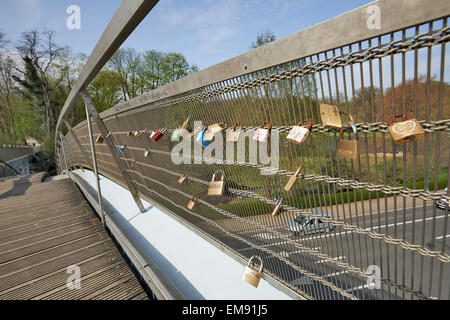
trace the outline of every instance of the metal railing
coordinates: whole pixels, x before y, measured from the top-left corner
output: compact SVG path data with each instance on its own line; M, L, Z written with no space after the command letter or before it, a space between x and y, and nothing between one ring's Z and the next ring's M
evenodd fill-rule
M126 1L135 11L144 6L149 10L134 18L132 9L123 10L124 1L96 47L63 109L57 125L58 131L80 91L86 103L88 118L93 117L92 127L86 120L78 124L65 136L57 135L58 167L68 170L81 166L93 169L129 189L141 208L139 197L147 199L245 260L257 254L264 262L264 278L277 281L290 292L313 299L450 299L450 284L448 207L442 211L435 204L448 204L450 197L443 189L448 186L450 111L447 56L449 2L434 0L430 1L377 1L189 76L125 102L98 114L84 88L120 44L116 41L103 56L98 50L113 33L123 41L132 30L126 27L127 36L119 32L122 25L136 25L155 4L151 1ZM236 142L224 142L229 129L215 135L209 147L194 141L202 131L196 120L207 126L215 123L242 124L241 137L247 136L250 145L255 132L266 120L272 123L272 132L267 143L259 144L259 154L253 159L250 150L240 149ZM359 153L352 160L338 155L340 130L322 125L320 104L332 104L353 117L358 137ZM388 120L392 115L412 113L424 129L424 138L397 146L388 131ZM285 138L294 125L305 119L312 119L311 132L301 146L290 142ZM180 142L170 138L188 116L194 135L186 145L190 151L179 156ZM222 196L208 196L208 186L216 170L224 171L226 188ZM304 167L289 192L282 189L302 163ZM167 128L160 140L154 142L148 135L159 128ZM369 23L379 13L380 26L371 27ZM191 210L186 205L194 196L198 199ZM271 215L278 203L281 210L277 215ZM118 19L124 11L129 19ZM182 184L177 180L187 174Z

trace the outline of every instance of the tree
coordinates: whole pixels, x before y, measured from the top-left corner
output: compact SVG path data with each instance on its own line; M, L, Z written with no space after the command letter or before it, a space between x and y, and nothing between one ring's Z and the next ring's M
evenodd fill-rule
M56 124L56 112L54 104L56 89L66 76L67 69L63 68L55 68L55 62L63 48L56 45L54 41L54 32L50 30L46 30L41 33L35 30L28 32L24 32L17 45L17 49L20 53L25 64L25 70L20 71L24 74L24 79L15 78L24 88L28 97L33 94L36 95L35 102L35 108L39 110L43 113L45 130L50 133Z
M275 40L276 38L273 32L267 29L264 31L262 31L258 32L256 39L257 40L251 43L250 49L253 49L264 45Z
M111 70L101 70L94 80L91 83L88 88L89 94L90 94L94 104L99 112L107 109L112 107L120 102L121 78L118 72Z

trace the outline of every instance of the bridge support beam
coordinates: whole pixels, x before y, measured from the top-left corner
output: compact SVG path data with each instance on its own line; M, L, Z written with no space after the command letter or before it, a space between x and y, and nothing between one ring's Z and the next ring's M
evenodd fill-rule
M128 190L131 192L132 196L141 212L146 211L140 199L136 189L133 183L131 178L128 173L114 145L112 136L107 137L108 131L103 121L100 117L86 89L81 89L80 93L85 102L86 110L88 110L90 114L95 121L99 130L100 134L104 137L106 145L107 145L111 153L113 159L118 168L121 173L124 180L128 187ZM91 137L92 140L92 134Z
M92 128L90 111L88 107L88 105L85 100L85 106L86 116L88 127L90 143L91 148L92 158L94 173L96 178L97 188L98 202L99 212L103 226L104 228L105 226L105 219L102 200L100 182L98 174L97 161L96 157L94 141L92 132Z
M64 138L61 132L59 132L60 138L60 143L63 155L65 166L65 170L67 173L69 169L68 166L66 156L64 145L64 141L63 140ZM59 156L58 158L60 163L61 163L61 160Z

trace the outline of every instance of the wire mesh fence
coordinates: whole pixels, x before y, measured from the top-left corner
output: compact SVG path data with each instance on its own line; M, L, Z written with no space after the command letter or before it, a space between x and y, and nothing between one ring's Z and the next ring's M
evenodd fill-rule
M313 299L450 299L450 288L448 204L450 197L447 191L449 172L450 93L447 43L449 38L448 17L439 19L350 44L192 90L102 117L109 134L101 138L113 141L139 195L166 209L246 260L255 255L262 257L265 272L302 296ZM93 168L87 125L84 120L65 136L59 158L63 166ZM388 122L398 114L406 118L409 114L425 132L419 139L401 144L395 143ZM122 185L126 183L106 144L99 139L95 145L99 173ZM325 104L334 106L351 117L342 116L343 130L324 124L321 107ZM306 119L313 124L302 144L294 143L286 137L296 125L307 129ZM217 195L207 194L213 177L218 170L222 173L224 190ZM350 157L342 152L342 141L356 141L357 148ZM266 142L254 141L255 135L270 124ZM94 139L101 134L93 123ZM204 138L216 129L212 141ZM163 136L155 142L155 134L159 130ZM356 134L348 124L349 120L354 123ZM191 210L186 205L195 197ZM291 178L291 188L284 188ZM187 125L180 130L188 117Z

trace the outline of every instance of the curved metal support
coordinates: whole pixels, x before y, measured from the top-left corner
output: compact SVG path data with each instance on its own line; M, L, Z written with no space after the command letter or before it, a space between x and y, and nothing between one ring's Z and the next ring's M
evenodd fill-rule
M91 113L90 114L96 123L100 133L105 138L105 142L109 149L111 153L113 159L120 171L128 188L132 195L138 207L141 212L145 212L145 209L142 203L135 187L133 183L131 178L125 168L123 163L118 154L111 137L106 138L108 131L105 125L99 115L87 91L84 88L80 93L84 100L87 110L87 114ZM91 132L90 130L91 140L92 138Z

